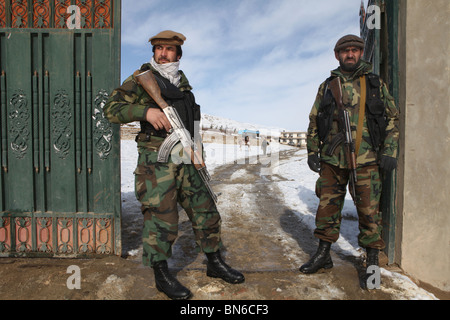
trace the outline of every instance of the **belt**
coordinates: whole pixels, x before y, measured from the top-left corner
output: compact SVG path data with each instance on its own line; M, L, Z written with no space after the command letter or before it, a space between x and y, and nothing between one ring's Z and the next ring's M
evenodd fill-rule
M151 131L152 132L139 132L136 136L135 141L138 142L147 142L151 141L151 137L156 137L164 139L167 137L167 133L162 134Z

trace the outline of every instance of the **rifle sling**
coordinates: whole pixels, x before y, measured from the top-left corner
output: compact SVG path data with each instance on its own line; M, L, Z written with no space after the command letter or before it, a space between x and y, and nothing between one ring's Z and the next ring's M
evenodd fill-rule
M356 157L359 153L359 151L360 145L362 140L363 126L365 115L366 93L366 80L364 75L360 77L360 106L358 118L358 124L356 134L356 147L355 151Z

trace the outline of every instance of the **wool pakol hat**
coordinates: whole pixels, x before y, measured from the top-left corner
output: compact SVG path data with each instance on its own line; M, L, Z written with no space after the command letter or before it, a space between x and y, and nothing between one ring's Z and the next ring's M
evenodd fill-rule
M336 52L340 51L342 49L353 46L353 47L357 47L363 50L365 45L364 40L358 36L349 34L339 39L336 44L334 50Z
M186 38L183 34L179 33L169 30L165 30L150 38L149 41L153 45L183 45L183 44L186 39Z

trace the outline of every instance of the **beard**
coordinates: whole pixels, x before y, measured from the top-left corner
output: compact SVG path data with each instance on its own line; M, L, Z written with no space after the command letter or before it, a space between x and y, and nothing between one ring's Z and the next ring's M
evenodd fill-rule
M339 61L341 69L345 72L353 72L360 66L361 60L360 58L356 63L350 62L346 62L340 59Z

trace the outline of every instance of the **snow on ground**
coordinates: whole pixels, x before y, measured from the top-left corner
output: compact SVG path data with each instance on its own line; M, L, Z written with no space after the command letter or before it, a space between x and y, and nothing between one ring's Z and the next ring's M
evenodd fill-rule
M271 151L269 159L271 171L262 174L276 174L283 179L275 179L278 187L284 194L284 205L294 211L303 224L308 226L312 232L315 227L315 214L318 203L318 199L315 194L315 185L318 175L308 168L306 154L306 150L275 143L270 144ZM251 164L255 160L257 155L262 155L262 150L257 146L248 147L231 144L205 143L206 163L209 173L213 174L215 169L222 165L236 161L244 166L246 162ZM128 206L133 206L138 210L124 210L124 214L133 211L127 214L140 214L139 207L134 195L134 177L133 173L137 162L137 156L136 143L132 140L121 140L121 147L122 201ZM342 213L343 217L340 237L332 249L342 254L359 257L363 251L357 244L358 227L356 210L350 196L347 195ZM411 299L421 300L426 299L436 299L432 294L418 287L406 276L381 268L381 275L391 277L401 288L407 288ZM297 150L290 159L278 161L278 151L289 150ZM245 174L245 170L238 170L234 173L235 177Z
M285 195L285 205L295 211L298 217L302 220L304 224L309 226L312 231L315 227L315 214L319 201L315 194L315 185L318 175L309 169L307 163L306 150L301 149L288 161L280 164L279 174L282 176L289 179L289 181L277 183ZM347 194L342 212L343 222L341 225L340 236L333 249L347 255L360 256L361 250L358 245L356 235L359 233L357 219L357 213L350 195Z

